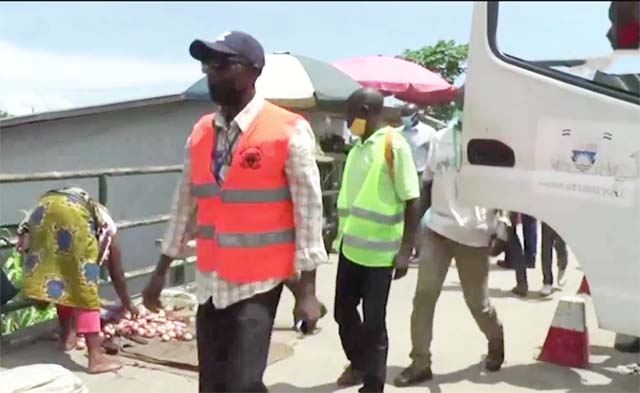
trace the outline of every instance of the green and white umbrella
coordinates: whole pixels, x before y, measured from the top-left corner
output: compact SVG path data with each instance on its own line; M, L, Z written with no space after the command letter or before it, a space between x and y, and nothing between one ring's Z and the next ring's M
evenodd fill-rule
M265 55L265 66L256 83L256 89L259 94L273 103L287 107L300 109L313 108L329 112L344 112L346 101L350 94L362 86L345 73L328 63L304 56L285 53L275 53ZM185 96L190 99L206 100L210 99L205 77L185 91Z

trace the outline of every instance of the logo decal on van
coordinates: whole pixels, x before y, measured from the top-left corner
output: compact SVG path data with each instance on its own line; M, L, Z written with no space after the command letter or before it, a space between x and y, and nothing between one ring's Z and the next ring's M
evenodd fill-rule
M536 169L534 176L535 191L544 194L554 194L561 197L588 200L625 207L633 206L636 200L637 187L634 182L640 175L640 148L634 127L630 124L606 122L596 120L578 121L574 119L545 118L539 120L537 128L535 157Z
M572 152L573 153L571 159L577 169L581 172L585 172L589 170L594 164L596 160L597 150L597 146L592 144L585 146L585 149L573 149Z

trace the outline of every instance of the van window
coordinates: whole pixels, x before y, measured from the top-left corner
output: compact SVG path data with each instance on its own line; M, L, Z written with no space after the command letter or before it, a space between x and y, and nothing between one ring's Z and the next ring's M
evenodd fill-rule
M490 11L490 40L494 53L508 62L575 84L640 104L640 1L620 2L502 2L493 2Z

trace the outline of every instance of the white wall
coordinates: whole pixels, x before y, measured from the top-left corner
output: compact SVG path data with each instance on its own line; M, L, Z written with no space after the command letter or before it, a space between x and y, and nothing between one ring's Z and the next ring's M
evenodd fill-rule
M185 101L181 102L107 112L99 114L7 127L0 130L0 173L18 173L39 172L181 164L186 140L195 121L203 114L210 111L211 104L206 102ZM113 178L109 179L108 207L116 220L141 218L152 215L169 213L179 174L160 174ZM23 217L18 210L32 208L40 194L50 189L66 184L76 184L84 188L97 199L98 193L97 179L86 179L74 181L44 182L0 185L0 223L15 223ZM154 263L160 253L154 240L161 237L166 223L122 231L121 238L126 269L138 268Z

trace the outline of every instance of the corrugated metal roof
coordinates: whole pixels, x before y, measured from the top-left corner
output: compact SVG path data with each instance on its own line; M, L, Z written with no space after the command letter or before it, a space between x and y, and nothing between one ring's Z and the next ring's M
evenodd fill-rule
M155 97L93 106L56 111L46 112L24 116L12 117L0 120L0 129L21 125L41 122L66 118L78 117L96 114L105 112L129 109L155 105L179 102L188 100L184 94L175 94L173 95L159 96Z

